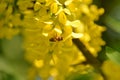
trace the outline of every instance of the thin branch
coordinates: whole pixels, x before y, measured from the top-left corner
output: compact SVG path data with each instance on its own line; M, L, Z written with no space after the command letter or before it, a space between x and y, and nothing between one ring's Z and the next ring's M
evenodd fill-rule
M108 80L107 79L106 77L101 69L102 64L98 59L94 57L91 53L82 42L78 39L74 39L72 40L73 42L81 52L82 52L86 59L88 64L92 65L95 69L96 70L103 76L104 80Z

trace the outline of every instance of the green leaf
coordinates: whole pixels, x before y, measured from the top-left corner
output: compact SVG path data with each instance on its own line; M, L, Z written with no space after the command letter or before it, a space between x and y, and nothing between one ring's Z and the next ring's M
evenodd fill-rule
M109 58L107 56L106 53L105 46L103 46L102 49L98 54L97 59L102 63Z
M114 18L120 21L120 3L119 1L119 5L116 6L111 10L110 15Z
M108 58L118 64L120 64L120 52L117 51L109 47L106 47L106 54Z
M115 32L120 33L120 20L114 18L109 15L106 15L104 21L105 25L106 25L115 31Z
M101 22L102 23L107 27L107 31L105 31L105 33L103 35L104 39L106 42L107 46L108 46L118 51L120 51L120 9L119 11L120 7L120 0L102 0L102 5L105 10L105 14L103 17L102 15ZM111 2L113 3L108 3Z
M107 30L103 35L103 37L106 43L106 45L120 52L120 33L118 33L109 28Z
M100 0L103 2L101 3L105 10L106 11L104 12L109 14L111 11L112 13L112 11L116 6L120 5L120 0ZM119 11L118 9L117 12Z

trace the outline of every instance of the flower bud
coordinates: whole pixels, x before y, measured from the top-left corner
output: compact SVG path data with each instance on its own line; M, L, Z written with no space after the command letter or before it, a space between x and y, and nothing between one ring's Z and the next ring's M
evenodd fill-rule
M52 13L56 13L58 10L58 5L56 3L52 3L50 7L50 9Z

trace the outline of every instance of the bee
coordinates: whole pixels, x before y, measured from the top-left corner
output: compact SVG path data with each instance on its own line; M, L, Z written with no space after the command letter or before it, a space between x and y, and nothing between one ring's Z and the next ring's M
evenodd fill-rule
M63 39L63 37L61 36L57 36L50 38L49 41L53 42L62 41Z

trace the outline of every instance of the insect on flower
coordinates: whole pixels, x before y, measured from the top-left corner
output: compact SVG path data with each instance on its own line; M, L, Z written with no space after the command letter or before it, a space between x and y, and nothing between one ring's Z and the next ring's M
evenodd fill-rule
M63 39L63 37L61 36L57 36L50 38L49 41L53 42L62 41Z

